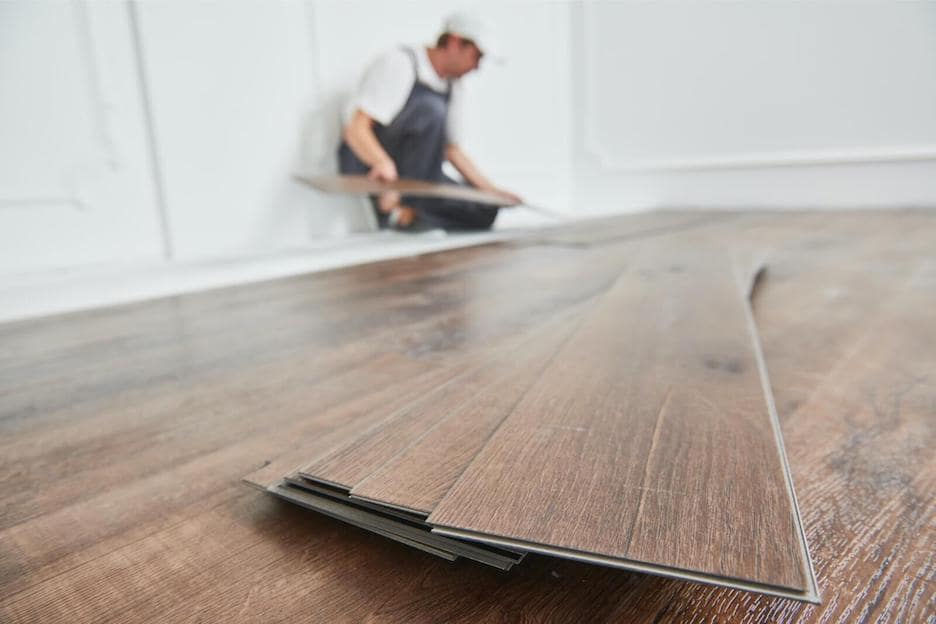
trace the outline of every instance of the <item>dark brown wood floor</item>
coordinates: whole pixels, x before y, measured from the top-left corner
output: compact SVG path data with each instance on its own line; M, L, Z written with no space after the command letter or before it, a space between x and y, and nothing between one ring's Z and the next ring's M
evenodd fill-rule
M651 214L521 240L89 312L0 325L0 622L284 621L856 621L925 621L936 614L933 543L936 453L936 212L853 213ZM535 556L506 573L468 562L447 562L273 499L241 483L241 478L282 454L329 447L360 419L370 397L405 395L409 382L430 375L455 355L488 346L608 288L614 261L635 240L690 230L705 239L769 250L767 277L758 285L754 305L803 519L824 602L818 606Z

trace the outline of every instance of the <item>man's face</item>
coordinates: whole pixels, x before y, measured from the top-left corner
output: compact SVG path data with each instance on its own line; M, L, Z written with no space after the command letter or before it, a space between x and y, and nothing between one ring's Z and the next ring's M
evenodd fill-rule
M459 78L468 73L478 68L482 56L481 52L474 43L455 36L453 36L448 41L445 49L447 62L447 72L451 78Z

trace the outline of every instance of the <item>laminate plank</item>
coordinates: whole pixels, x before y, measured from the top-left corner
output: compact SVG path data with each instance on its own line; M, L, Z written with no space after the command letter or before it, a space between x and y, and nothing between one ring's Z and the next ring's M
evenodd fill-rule
M473 345L494 344L532 322L588 297L605 285L598 273L557 291L547 286L566 284L575 280L575 265L556 271L543 263L544 249L523 251L528 260L513 262L485 287L473 288L486 299L474 301L463 288L444 281L420 294L417 288L399 289L398 295L369 299L368 325L338 320L349 315L335 315L335 331L330 333L325 326L298 319L299 330L255 332L274 343L289 337L289 349L270 362L262 358L231 370L212 364L197 375L153 375L153 387L141 387L138 391L116 388L103 393L93 401L67 407L41 425L30 427L28 435L1 440L0 470L14 471L19 477L6 484L0 498L8 503L0 509L0 524L9 525L49 510L52 505L87 498L109 487L110 479L138 471L155 471L219 447L276 423L295 419L292 406L312 392L321 397L341 395L342 387L355 392L386 384L402 388L408 383L405 372L378 363L382 357L439 363L453 348L471 352ZM95 452L120 447L135 451L135 464L101 465ZM207 435L192 436L204 427L203 409L219 410L236 425L210 428ZM515 287L508 281L523 278L541 286L527 296L504 297ZM348 372L366 360L374 361L369 382L362 372ZM57 470L54 475L31 460L51 456ZM153 358L146 362L156 370L172 371L172 364ZM151 445L151 440L169 427L162 437L170 451ZM264 419L240 417L250 412L268 414ZM328 404L309 404L309 410L328 408ZM121 367L119 356L110 361L115 370ZM397 306L418 296L418 304ZM340 380L345 374L352 376L348 385ZM93 452L70 452L79 447ZM33 467L24 474L23 464Z
M462 373L461 361L457 359L446 366L432 368L417 375L411 375L401 368L399 377L391 383L370 392L362 388L360 395L308 416L305 420L315 425L315 429L311 431L305 428L290 427L295 433L290 444L283 448L275 449L274 457L259 468L243 477L245 482L264 491L280 481L284 475L292 473L307 464L310 456L328 456L340 450L369 432L387 417L410 405L426 394L449 382ZM320 438L320 422L342 423L341 429L328 446L322 446Z
M455 311L472 288L488 302L511 298L498 292L483 292L488 287L508 289L525 277L541 283L553 267L568 263L575 256L556 249L529 248L519 253L504 243L369 264L338 270L35 320L0 324L0 377L5 398L0 430L7 434L58 426L73 419L68 412L82 404L99 413L110 396L165 387L168 393L178 381L193 381L293 355L296 350L312 341L321 347L337 345L351 337L363 338L390 325L407 324L437 313L442 306ZM637 233L654 226L652 219L642 218L617 227ZM700 215L678 214L666 219L691 225ZM42 392L47 383L55 383L58 393ZM486 280L490 274L500 275L502 279ZM357 313L347 314L348 306L353 306Z
M83 405L100 412L100 402L114 395L201 380L292 357L304 349L340 348L350 340L370 340L372 344L401 349L418 347L429 354L435 344L445 345L452 333L441 334L440 322L454 323L481 302L466 302L466 285L476 285L490 301L484 307L495 314L512 277L530 276L534 281L549 280L550 265L546 258L558 259L562 256L546 249L531 249L518 256L509 256L492 246L479 258L477 249L452 251L450 262L440 263L434 254L355 268L352 279L336 280L328 273L258 285L252 285L140 304L65 315L64 330L48 320L14 323L5 332L0 327L0 356L5 410L0 416L0 431L11 433L57 426L72 419L68 410ZM42 392L42 381L56 384L59 393ZM495 320L483 310L471 318L480 321ZM40 352L27 358L21 356L23 349ZM500 278L489 281L484 276L494 272ZM402 331L404 327L419 327L415 332ZM348 315L349 305L360 311Z
M419 380L431 364L389 354L373 357L347 370L336 369L318 379L313 369L294 366L261 367L254 371L263 382L245 378L243 386L230 377L210 383L177 389L177 393L134 395L132 400L113 401L107 414L95 413L42 436L24 436L22 448L16 449L19 459L4 460L3 486L0 526L9 527L110 490L115 482L130 480L141 474L155 474L192 461L244 439L264 434L271 427L311 419L308 410L317 408L319 429L340 423L331 408L369 394L376 385L400 385ZM131 452L134 462L101 463L97 453ZM204 413L222 409L224 418L206 430ZM352 405L340 416L349 420L367 417ZM245 462L245 472L268 457L257 455ZM160 439L165 446L151 444L153 439Z
M268 492L315 511L321 511L334 518L347 521L366 530L400 536L439 552L456 557L462 557L506 571L523 559L523 553L451 538L433 533L422 518L350 498L347 494L336 489L322 488L298 475L291 475L281 482L270 487ZM326 505L321 499L327 499Z
M517 204L508 198L497 193L484 191L478 189L453 184L433 183L421 180L401 179L394 182L380 182L372 180L365 175L302 176L298 175L294 178L318 190L329 193L364 195L371 195L389 191L397 191L406 195L427 196L509 207Z
M309 479L351 490L354 495L363 495L355 489L382 466L405 452L446 419L464 422L487 420L489 431L506 414L536 377L571 330L578 316L578 308L573 308L571 313L560 315L505 341L491 352L482 353L459 366L463 373L423 395L419 399L392 413L371 430L330 455L317 459L300 469L300 473ZM388 491L386 496L369 496L371 500L387 503L411 511L431 511L410 506ZM403 488L400 499L420 495L411 488ZM459 473L457 464L444 472L453 480ZM472 443L477 447L482 440Z
M370 431L349 439L348 444L301 469L299 473L314 483L326 484L330 497L334 488L341 489L340 502L361 506L366 510L398 515L399 509L420 514L423 520L431 509L423 510L406 505L409 499L423 495L418 484L394 488L395 483L384 483L380 495L368 497L355 494L355 486L368 478L372 471L416 445L442 421L465 422L481 433L468 438L469 431L456 432L460 443L459 454L447 459L447 465L440 472L435 465L429 470L434 474L438 472L451 484L487 437L530 385L571 330L580 313L574 309L498 346L496 357L482 352L479 357L451 368L470 371L450 377L435 387L418 387L419 400L408 399L402 408L392 400L374 407L376 412L390 414ZM519 557L508 559L494 557L475 546L446 538L445 544L431 544L474 560L508 569ZM300 501L287 496L282 484L275 482L267 487L271 493L315 509L314 501ZM247 478L258 486L277 474L266 467L256 475ZM316 489L288 475L285 483L307 489ZM423 534L438 539L421 520L415 520ZM351 517L352 524L366 528L375 524L365 525ZM334 517L343 517L331 509L324 512ZM379 524L382 533L393 530ZM418 475L420 468L417 464L411 474ZM407 520L413 521L413 513L407 513ZM412 541L416 536L407 534Z
M295 425L284 427L275 422L265 434L244 437L222 448L210 450L158 471L130 476L109 461L100 461L102 469L109 468L117 477L103 489L74 500L68 499L57 507L0 531L0 581L7 592L14 593L93 561L127 543L131 543L228 501L222 498L242 475L301 436L306 452L325 451L341 443L350 428L360 428L368 412L352 400L353 407L307 412L315 395L306 394L297 401L275 405L275 409ZM358 386L347 383L335 384L335 392L352 396L368 392L374 377L359 371ZM386 374L407 376L407 367L383 358L382 364L396 364L384 369ZM257 411L249 405L236 418L245 421L256 421ZM196 438L206 437L208 433L205 426L189 434ZM155 445L167 453L174 452L172 446ZM322 396L323 405L332 397ZM268 402L258 408L271 409ZM215 427L225 424L216 418ZM133 457L128 455L126 463L132 464Z
M133 356L148 367L133 368L140 387L126 392L122 377L108 378L112 371L122 375L127 354L117 349L97 359L92 344L82 344L73 361L110 361L112 368L89 371L83 367L78 378L95 388L90 402L57 380L71 365L68 357L51 369L45 365L58 351L44 344L36 367L27 357L17 374L4 376L3 415L18 411L19 396L37 410L11 430L3 459L4 494L28 478L34 488L21 488L22 498L5 499L17 542L24 544L30 563L50 574L110 546L112 540L131 539L149 525L140 523L144 516L162 519L173 516L131 506L115 516L101 515L94 506L121 507L148 486L152 504L192 505L218 484L201 478L183 494L168 490L172 476L194 484L197 466L207 466L219 475L244 473L299 440L329 441L336 435L324 424L335 420L302 419L303 400L310 413L328 406L319 398L366 392L369 385L392 385L407 377L407 369L374 356L383 350L402 348L412 353L408 334L400 332L400 318L418 317L411 330L420 337L416 354L431 357L449 348L487 339L505 318L502 308L490 305L505 291L514 290L518 277L528 277L532 286L546 292L553 279L549 261L561 262L570 256L551 250L525 248L518 259L496 245L483 250L464 250L359 267L327 275L330 294L337 296L362 282L375 297L339 298L328 305L344 311L318 319L309 305L287 306L289 291L298 302L320 281L292 279L117 308L71 315L28 323L15 323L5 337L29 336L20 348L37 343L47 328L58 328L49 336L61 339L67 354L89 326L103 336L107 327L146 336L153 328L141 316L156 321L167 314L187 331L166 333L163 340L184 356L202 333L216 326L234 292L260 290L262 296L235 297L247 310L235 309L249 326L262 317L249 315L249 309L268 309L269 294L277 292L284 305L274 306L280 320L263 325L297 325L284 356L271 361L223 352L233 333L242 333L242 324L233 322L207 352L210 358L194 362L195 374L179 374L175 358L159 358L162 342L137 344ZM361 307L378 317L383 314L389 325L369 322L362 325L389 328L380 340L365 332L360 338L375 366L370 374L348 368L352 362L322 351L321 337L336 341L361 328L361 322L334 326L347 316L348 306ZM399 290L407 297L420 296L421 306L387 314L387 288ZM530 322L532 313L567 303L544 297L532 309L515 306L518 321ZM48 411L47 397L76 397L79 407ZM327 373L324 386L309 383L303 374L318 367ZM116 452L133 453L134 463L100 461ZM11 394L26 379L45 379L20 395ZM218 367L214 358L217 347L237 368ZM275 330L253 333L269 342L281 339ZM275 432L243 442L248 435L263 428ZM436 298L451 302L454 315L435 303ZM368 282L373 276L391 285L378 287ZM496 275L493 288L483 288L488 275ZM67 527L74 522L89 530L75 532ZM140 473L158 476L134 482ZM573 278L577 267L568 267L564 274ZM43 390L54 384L62 395ZM230 454L240 447L244 455L239 458ZM349 383L334 373L347 373ZM229 392L242 386L243 395ZM258 379L270 387L255 387ZM594 285L582 289L587 297ZM125 444L132 432L134 445Z
M660 592L640 592L644 601L624 600L607 617L615 621L700 620L717 613L718 621L809 622L871 621L900 622L928 621L934 615L934 571L930 546L934 510L932 506L934 463L936 386L928 378L936 363L936 347L923 327L932 325L936 294L919 261L934 232L932 221L896 214L885 223L868 217L862 227L883 228L872 232L857 231L843 219L832 232L804 232L801 241L812 239L823 242L774 263L756 305L763 338L808 538L821 587L828 599L818 606L746 596L739 593L670 587Z
M576 263L583 276L603 271L613 249L629 249L638 238L593 247L534 246L528 241L447 252L89 312L0 325L0 356L9 367L0 376L0 453L20 453L23 460L0 467L1 491L28 474L40 492L60 479L62 461L108 484L106 488L78 499L63 490L45 502L42 513L0 532L0 621L9 622L361 622L837 622L841 621L926 622L933 618L932 494L936 351L931 330L936 294L919 271L936 238L936 215L932 211L893 211L746 213L729 223L699 227L699 232L726 246L750 240L776 251L753 303L809 540L825 601L817 605L532 555L506 575L487 566L443 560L240 486L238 478L285 449L306 445L305 457L338 444L341 421L316 420L330 409L315 398L328 387L324 377L294 403L276 403L279 392L305 383L298 376L280 376L256 397L257 409L230 410L222 393L196 404L182 402L150 415L149 447L171 456L178 442L176 412L192 411L203 426L185 429L191 442L186 460L137 472L115 470L141 452L104 441L134 421L137 403L172 395L187 381L193 398L201 381L251 385L247 372L259 359L300 370L316 362L289 351L299 347L318 348L312 336L355 330L337 314L343 300L346 318L373 314L379 324L380 300L363 296L370 289L392 292L392 285L435 299L492 295L482 284L515 264ZM197 340L215 322L234 315L244 319L229 335L254 331L258 357L218 340ZM103 437L83 436L43 454L44 434L66 436L69 425L92 422ZM605 237L609 227L653 230L655 214L604 221L590 236ZM98 352L84 334L106 337L109 332L136 340L132 349ZM406 346L398 365L422 351L384 337L374 340L374 351ZM334 381L366 393L380 388L356 383L351 360ZM266 344L263 330L294 323L291 343L274 332ZM262 324L252 324L250 310L265 310L269 299L277 311ZM473 325L455 324L462 341L445 342L456 347L474 340ZM338 300L318 330L317 309L333 296ZM448 355L438 349L422 362L433 366ZM155 340L139 340L151 332L161 334L172 355ZM192 340L200 345L198 360L186 358ZM102 359L113 361L113 368L80 366ZM217 438L219 427L233 431L230 441ZM86 488L92 481L75 480L68 490ZM133 367L133 377L119 370L122 361ZM486 314L480 305L462 318ZM669 241L676 231L651 235ZM4 503L15 512L24 500ZM289 314L293 296L300 310Z
M441 417L429 427L422 430L417 438L363 478L356 478L350 492L352 497L426 515L434 509L500 424L539 376L554 354L576 325L582 312L578 311L573 317L543 328L533 335L533 342L527 341L511 353L486 365L447 397L439 397L431 409ZM366 443L355 448L353 453L342 458L350 464L359 459L357 454L362 450L365 462L372 451ZM378 453L382 459L390 453Z
M296 472L288 475L279 482L306 490L314 494L327 496L343 503L419 524L424 526L425 517L399 509L395 509L361 500L351 498L346 489L328 486L308 479Z
M818 599L769 396L747 301L749 271L737 273L734 264L713 250L683 251L670 245L648 245L602 300L428 518L446 534L612 565L726 584L731 578L749 584L752 589L811 600Z
M333 500L294 488L290 488L283 485L274 485L269 490L272 494L292 503L358 527L376 534L450 561L455 561L459 556L448 550L434 547L401 531L397 531L387 528L386 523L381 522L377 515L343 505Z

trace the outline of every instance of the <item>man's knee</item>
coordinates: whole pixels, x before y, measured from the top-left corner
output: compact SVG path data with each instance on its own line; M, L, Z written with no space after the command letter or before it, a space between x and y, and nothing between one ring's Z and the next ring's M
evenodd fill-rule
M452 231L483 230L490 229L495 222L499 209L495 207L467 202L428 197L410 199L410 203L416 208L419 220L426 224Z

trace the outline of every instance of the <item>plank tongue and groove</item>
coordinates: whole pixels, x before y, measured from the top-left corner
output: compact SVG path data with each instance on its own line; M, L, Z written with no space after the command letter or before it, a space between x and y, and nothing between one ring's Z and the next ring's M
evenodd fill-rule
M814 601L818 598L747 297L754 271L712 250L674 251L673 242L644 244L614 285L594 307L427 520L439 533L625 568Z
M417 400L391 414L368 432L352 440L344 447L313 461L299 471L302 476L314 481L351 490L412 445L446 419L475 419L482 412L489 432L513 406L569 333L579 315L580 305L574 307L533 329L505 342L495 355L478 355L463 374L425 393ZM405 482L395 485L377 481L363 495L410 510L423 511L420 505L411 505L411 499L420 496L406 484L407 474L400 474ZM452 457L454 465L443 466L441 473L450 485L472 457ZM476 434L482 436L481 443L486 435L483 431ZM480 444L472 442L472 447L477 448Z
M323 512L338 519L348 518L353 524L378 533L403 536L411 542L457 557L463 557L504 570L508 570L523 559L523 554L472 542L452 538L433 533L421 517L351 499L341 491L318 486L297 475L291 475L266 490L272 494L314 510L318 510L317 501L326 500L331 503ZM356 517L360 519L367 518L366 527L352 520ZM296 496L282 496L286 493L298 495L305 500L296 500Z
M269 491L276 496L293 503L353 525L434 555L453 561L457 559L457 555L444 549L434 547L423 542L402 530L389 530L379 523L384 520L375 514L345 505L333 500L294 488L290 488L285 484L278 484L270 487Z

